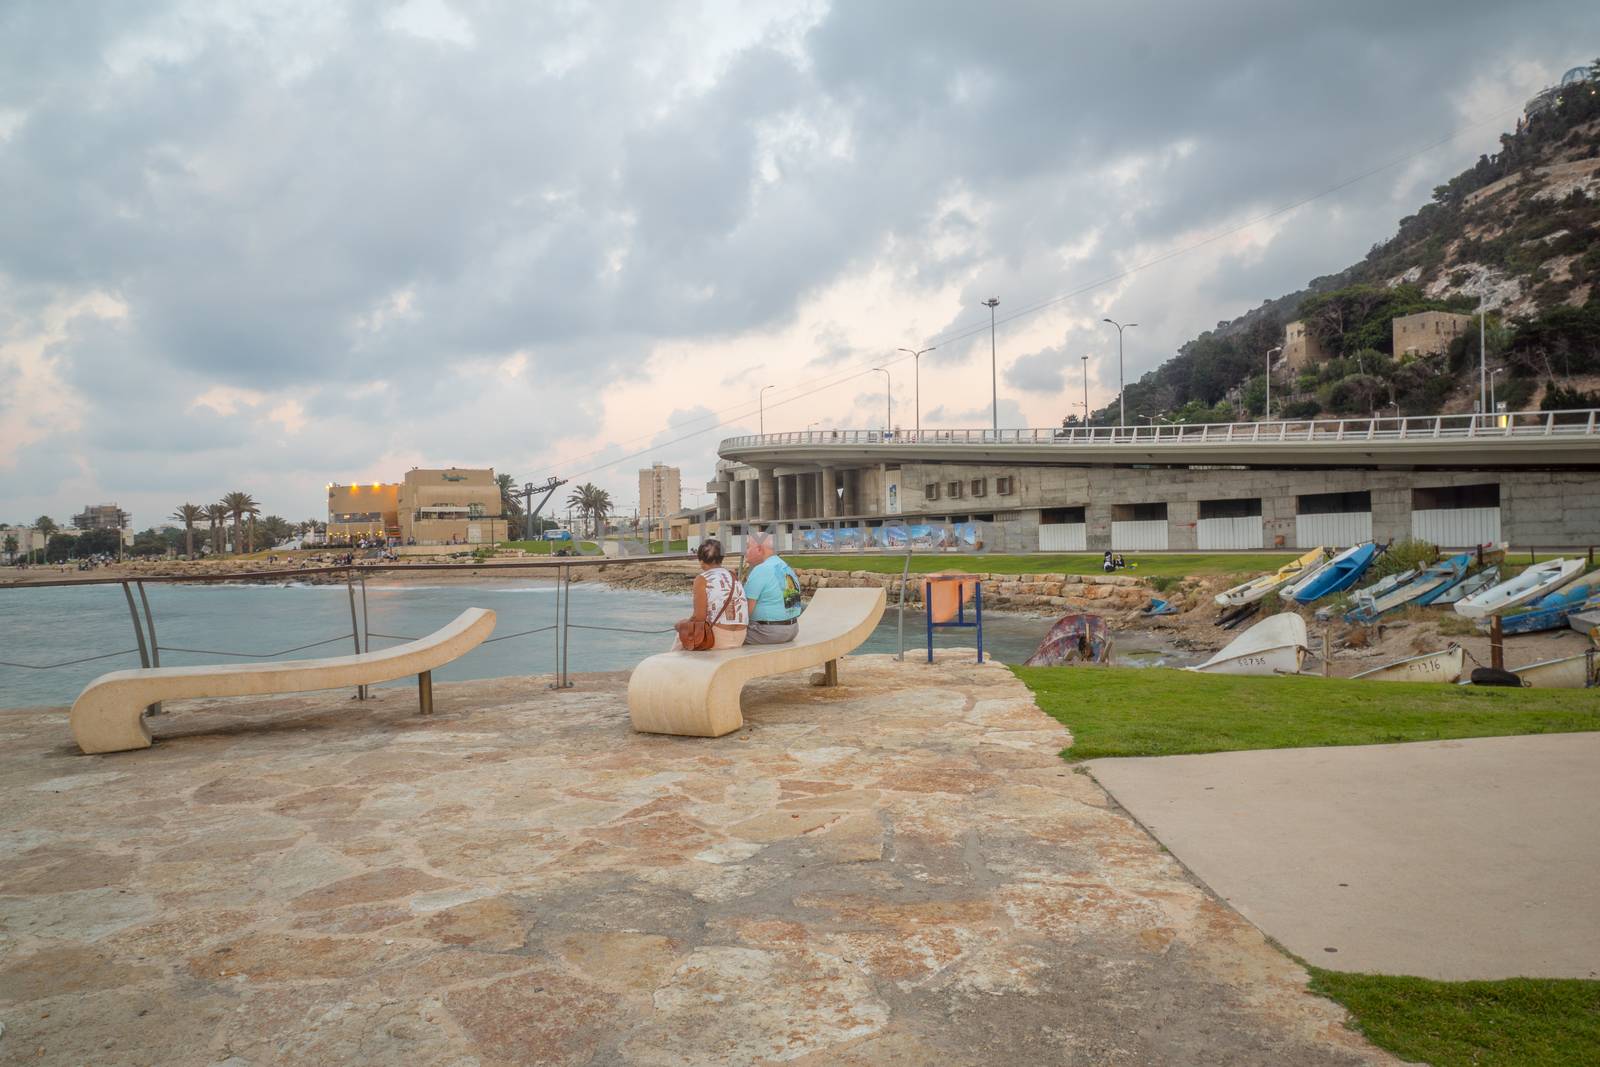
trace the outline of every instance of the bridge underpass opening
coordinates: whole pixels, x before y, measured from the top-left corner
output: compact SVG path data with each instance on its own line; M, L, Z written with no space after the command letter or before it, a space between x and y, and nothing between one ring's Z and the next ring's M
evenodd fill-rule
M1497 482L1472 485L1419 488L1412 490L1412 536L1445 548L1463 548L1498 542L1501 536L1500 487Z
M1262 503L1260 498L1237 498L1198 501L1197 548L1202 551L1225 550L1252 550L1264 547L1264 537L1262 517Z
M1373 539L1373 525L1371 491L1355 491L1304 495L1297 496L1296 544L1300 549L1347 547Z
M1117 551L1166 551L1169 546L1168 506L1166 502L1112 505L1112 548Z
M1087 550L1087 536L1086 507L1047 508L1041 511L1038 547L1040 551L1061 552L1081 552Z

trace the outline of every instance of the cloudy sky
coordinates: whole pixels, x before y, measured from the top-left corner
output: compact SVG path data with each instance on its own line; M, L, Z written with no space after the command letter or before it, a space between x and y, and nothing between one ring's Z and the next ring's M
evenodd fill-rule
M1082 402L1085 355L1093 407L1117 390L1116 340L1103 315L1141 323L1127 335L1126 376L1135 379L1200 331L1355 260L1511 125L1524 99L1600 50L1600 16L1591 0L1128 3L531 3L469 0L129 3L19 0L0 6L0 521L20 522L115 499L143 526L237 488L291 519L323 514L326 482L392 479L413 465L490 465L521 478L594 480L631 508L638 466L669 461L702 486L721 438L755 430L762 385L767 430L880 426L886 418L882 366L902 347L939 346L920 361L923 426L987 426L990 384L987 296L997 296L1000 424L1051 426ZM895 423L915 422L911 364L891 362ZM1375 175L1286 212L1278 210L1392 161Z

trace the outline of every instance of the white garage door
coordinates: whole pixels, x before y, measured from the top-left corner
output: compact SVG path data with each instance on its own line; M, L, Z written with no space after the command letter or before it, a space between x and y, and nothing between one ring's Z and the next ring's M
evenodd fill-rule
M1039 528L1039 550L1054 552L1081 552L1087 550L1086 523L1068 523L1066 524L1042 524Z
M1112 526L1112 549L1119 551L1165 551L1168 547L1168 523L1164 520L1142 520L1138 521L1113 521Z
M1460 548L1498 542L1500 538L1500 507L1485 508L1418 510L1412 512L1412 536L1442 547Z
M1302 549L1321 547L1347 547L1372 540L1372 515L1370 511L1300 515L1296 519L1296 546Z
M1201 551L1244 549L1259 549L1263 547L1263 526L1261 515L1224 518L1210 518L1197 520L1197 546Z

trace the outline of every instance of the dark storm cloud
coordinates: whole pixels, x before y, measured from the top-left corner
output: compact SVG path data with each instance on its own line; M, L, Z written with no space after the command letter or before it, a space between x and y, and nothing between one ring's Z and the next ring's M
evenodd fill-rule
M919 2L837 4L796 39L782 17L720 51L705 44L730 29L689 3L565 9L519 4L457 5L468 44L396 31L381 4L253 10L177 4L11 4L0 10L0 309L6 322L92 290L115 295L128 314L60 345L60 372L89 406L86 462L113 470L110 441L158 440L283 471L305 461L266 439L235 454L215 415L189 403L210 385L304 394L305 415L345 462L410 443L490 456L593 419L607 383L633 373L654 343L720 339L789 322L804 299L854 273L882 266L912 287L959 286L963 308L941 330L987 322L978 301L1001 294L1002 316L1313 191L1463 127L1468 90L1515 80L1514 63L1555 72L1594 53L1590 2L1269 3L972 6ZM1265 248L1227 253L1211 277L1186 276L1180 263L1134 276L1119 297L1142 322L1126 363L1133 379L1202 328L1351 261L1514 119L1511 115L1429 155L1419 175L1393 169L1301 214ZM816 359L842 364L904 333L904 323L884 323L881 338L819 332ZM1007 373L1013 388L1059 392L1064 381L1039 351ZM1058 351L1115 353L1099 325L1067 331ZM932 359L952 364L986 348L977 338L943 345ZM340 400L376 382L384 388L345 408ZM21 484L0 471L0 496ZM521 372L493 369L517 355Z

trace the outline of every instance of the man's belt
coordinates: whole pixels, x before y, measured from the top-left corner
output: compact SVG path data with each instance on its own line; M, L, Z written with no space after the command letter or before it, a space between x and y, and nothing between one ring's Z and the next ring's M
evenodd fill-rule
M775 620L764 620L756 619L752 622L763 625L794 625L799 621L795 619Z

